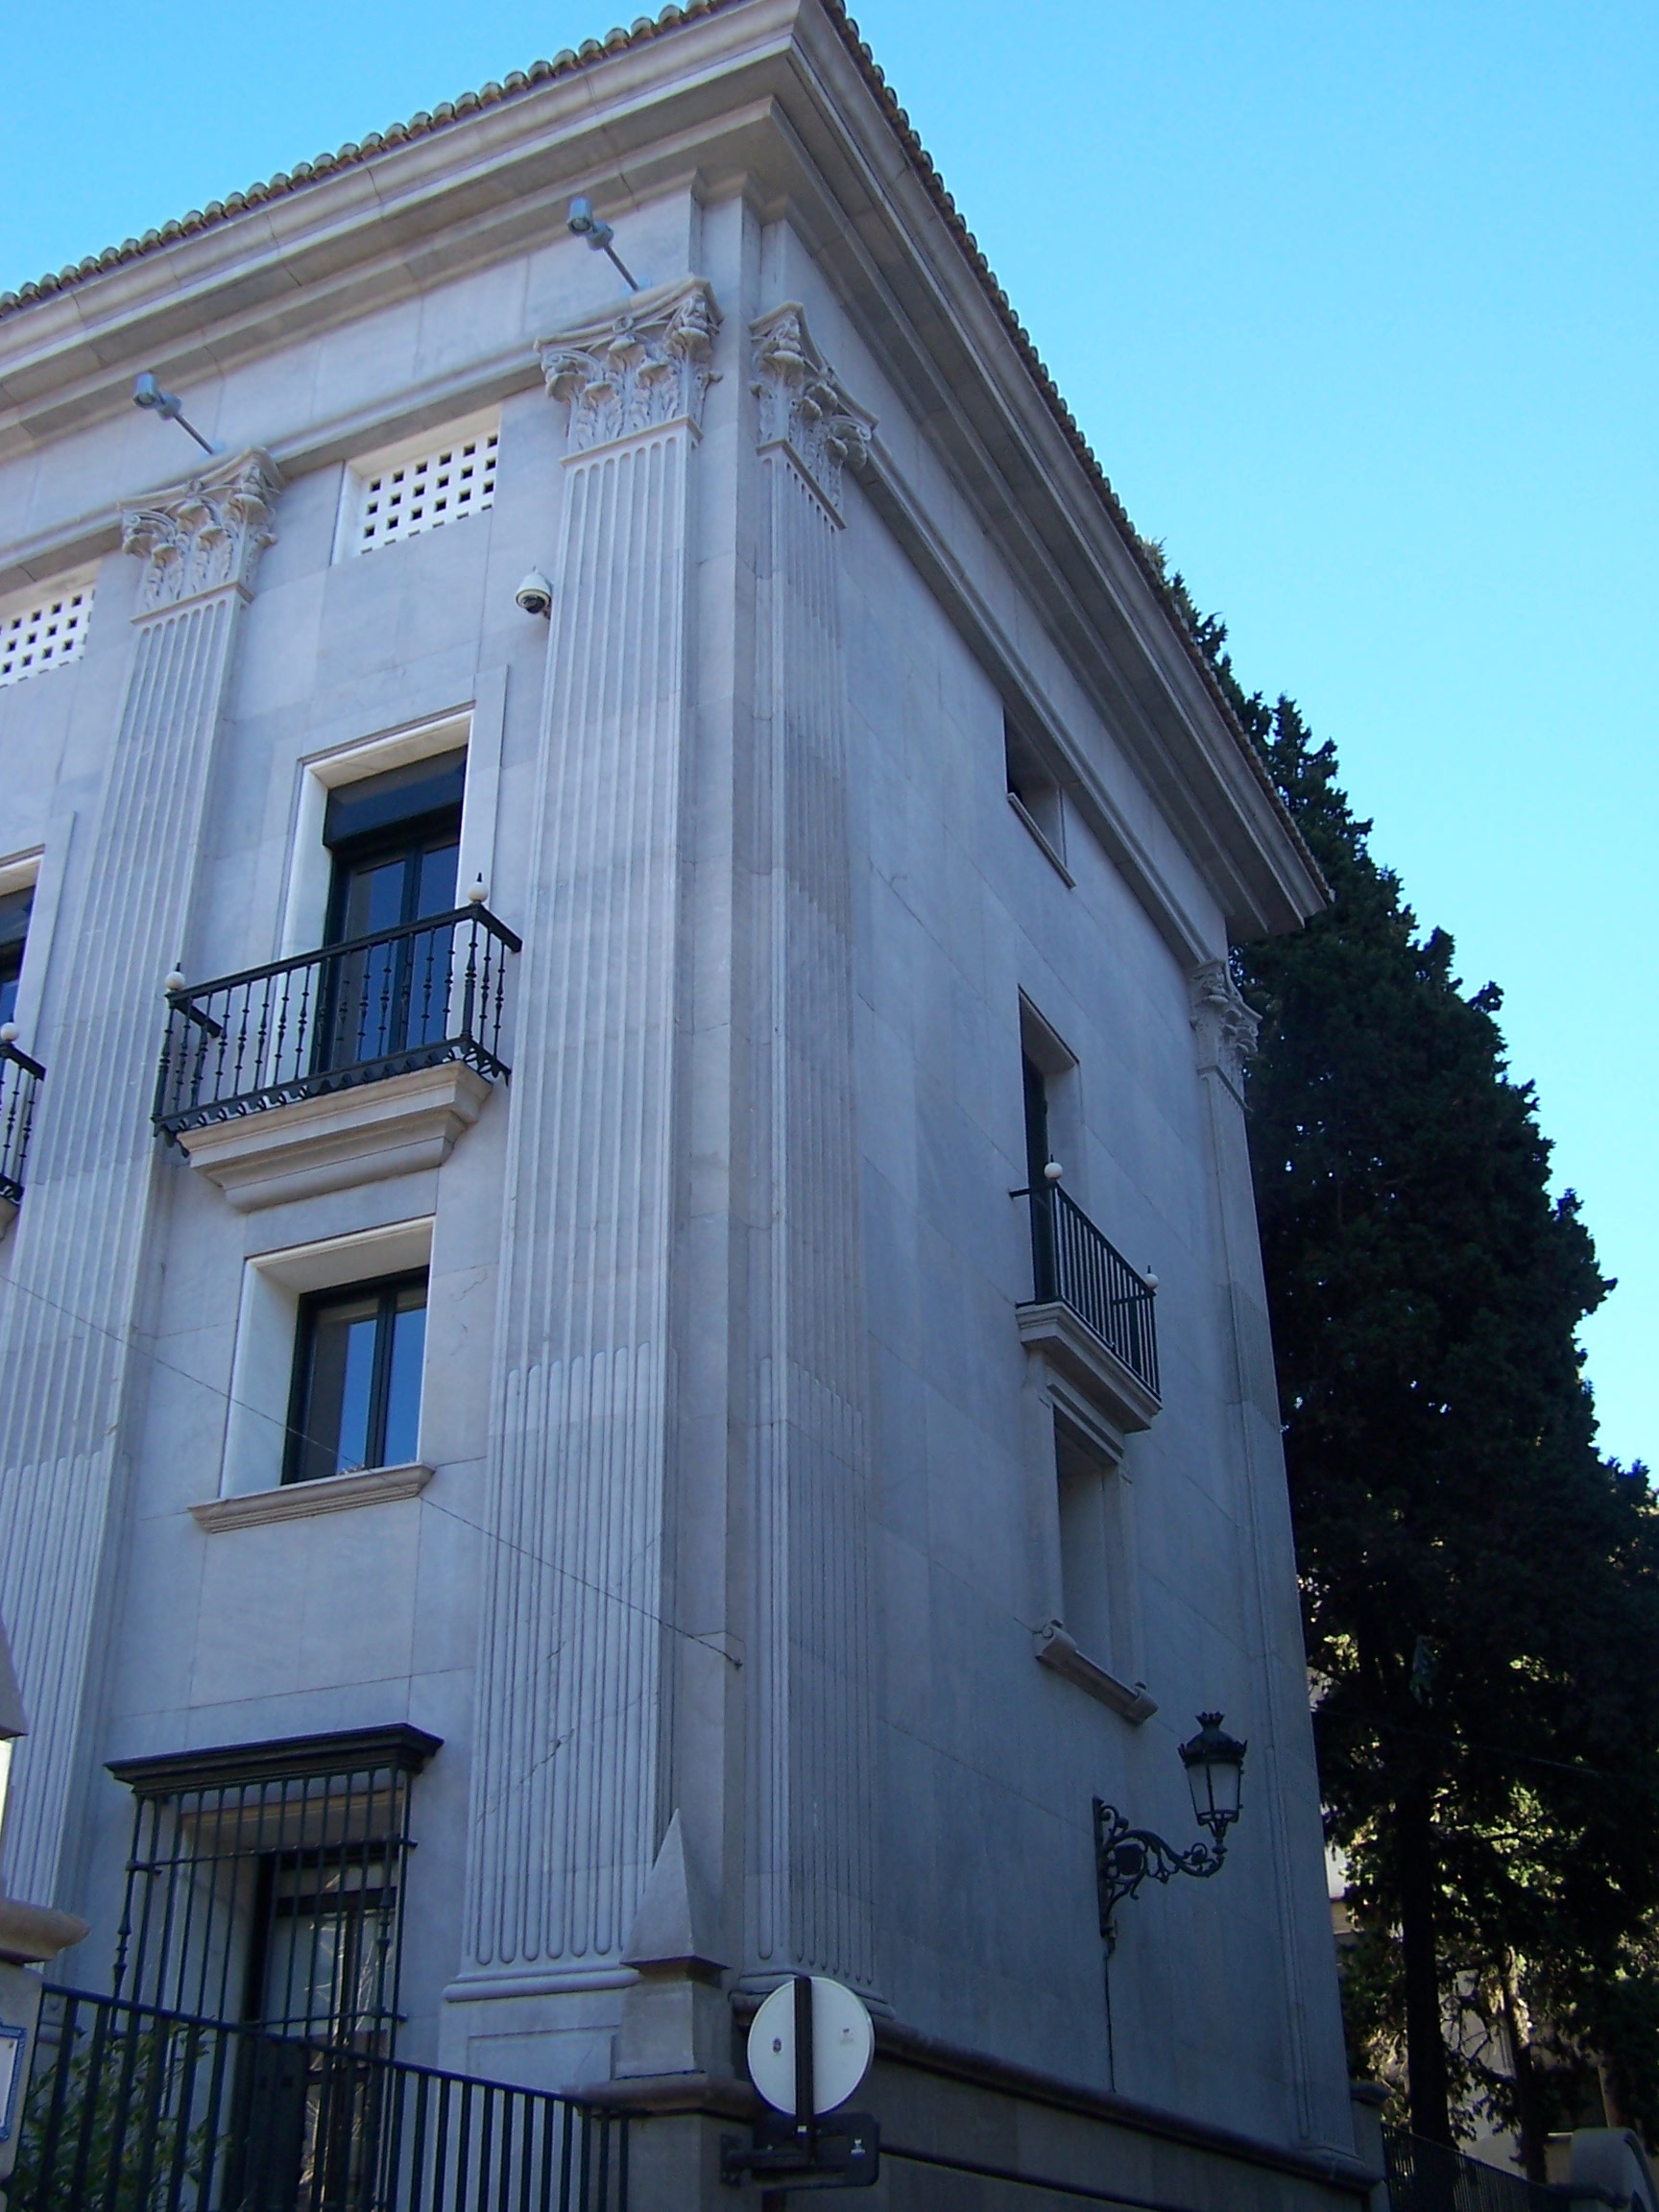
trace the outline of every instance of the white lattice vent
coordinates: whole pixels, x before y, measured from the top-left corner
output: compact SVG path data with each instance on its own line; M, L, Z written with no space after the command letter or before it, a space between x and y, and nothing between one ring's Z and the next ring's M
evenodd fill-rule
M0 612L0 688L78 659L85 644L94 593L93 584L89 581L65 589L32 605L11 613Z
M353 469L358 489L355 520L346 551L358 553L401 541L491 508L494 497L498 433L493 427L453 437L438 448L390 462L376 460Z

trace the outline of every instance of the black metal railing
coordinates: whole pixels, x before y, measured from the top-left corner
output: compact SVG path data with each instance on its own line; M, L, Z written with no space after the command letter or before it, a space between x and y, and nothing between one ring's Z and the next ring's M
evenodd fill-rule
M280 2037L249 2028L55 1988L45 1995L9 2201L11 2212L627 2212L627 2119L542 2093L407 2065L349 2048Z
M0 1039L0 1197L15 1207L22 1199L26 1160L38 1085L44 1079L45 1070L8 1040Z
M520 950L520 939L481 906L470 905L202 984L171 989L153 1118L167 1135L448 1061L461 1060L492 1078L510 1074L501 1053L508 957Z
M1382 2131L1390 2212L1562 2212L1574 2200L1570 2189L1535 2182L1395 2127L1385 2126Z
M1160 1394L1155 1322L1155 1286L1125 1259L1056 1183L1023 1192L1030 1209L1035 1299L1038 1304L1064 1303L1157 1399Z

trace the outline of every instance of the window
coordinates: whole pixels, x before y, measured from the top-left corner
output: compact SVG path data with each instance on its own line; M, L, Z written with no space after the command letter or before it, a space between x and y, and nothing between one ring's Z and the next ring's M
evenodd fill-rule
M454 911L467 753L461 750L401 765L329 792L323 835L332 865L325 944L349 944L367 937L382 939L327 965L316 1036L320 1068L338 1069L373 1064L431 1043L445 1034L453 928L419 928L420 922Z
M307 1481L377 1467L408 1465L417 1459L427 1287L425 1270L408 1275L306 1294L300 1302L284 1483Z
M93 583L89 580L61 588L55 593L9 614L0 614L0 687L14 685L50 668L75 661L84 648L94 593Z
M14 1022L23 962L34 898L34 886L0 894L0 1027Z
M1056 1418L1055 1455L1059 1513L1062 1622L1081 1651L1105 1671L1126 1676L1129 1660L1121 1588L1122 1561L1118 1479L1111 1463L1069 1422Z
M493 422L459 427L412 450L398 449L357 462L348 470L339 546L339 558L401 541L486 510L493 504L499 430Z
M1072 878L1066 865L1065 812L1061 786L1034 744L1008 713L1004 713L1004 744L1006 789L1009 803L1051 863L1070 885Z

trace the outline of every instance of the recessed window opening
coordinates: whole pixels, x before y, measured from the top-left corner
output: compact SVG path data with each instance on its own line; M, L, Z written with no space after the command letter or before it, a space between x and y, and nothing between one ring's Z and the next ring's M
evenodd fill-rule
M1107 1671L1124 1675L1129 1658L1120 1622L1122 1566L1118 1477L1109 1461L1070 1422L1055 1419L1055 1457L1059 1513L1062 1622L1082 1652Z
M93 582L87 581L61 589L12 613L0 613L0 688L77 660L85 646L94 594Z
M1006 790L1011 805L1061 872L1066 873L1066 837L1065 811L1061 786L1029 737L1006 711L1003 721Z
M0 1026L14 1022L35 891L32 885L0 894Z
M379 1281L304 1294L300 1301L292 1398L283 1477L285 1483L325 1479L367 1469L413 1464L417 1459L427 1294L426 1270Z
M328 792L323 836L332 864L324 943L335 946L378 939L326 965L316 1033L320 1066L334 1068L374 1063L431 1044L445 1035L450 995L447 985L453 948L453 927L420 929L417 924L454 911L467 753L463 750L403 764Z

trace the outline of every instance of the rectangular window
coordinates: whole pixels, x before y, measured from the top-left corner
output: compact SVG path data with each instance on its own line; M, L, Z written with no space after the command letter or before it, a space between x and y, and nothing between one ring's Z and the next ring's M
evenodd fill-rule
M14 1022L17 998L34 897L34 885L0 895L0 1027Z
M379 1467L410 1465L417 1460L427 1289L427 1273L421 1272L307 1294L301 1299L283 1481L300 1482Z
M495 487L498 430L493 425L450 433L422 450L357 462L348 470L340 555L358 554L405 540L493 507Z
M84 649L94 593L91 580L60 590L12 613L0 614L0 688L16 684L46 670L75 661Z
M1062 1622L1082 1653L1110 1673L1123 1674L1130 1660L1120 1617L1122 1566L1117 1477L1112 1467L1077 1430L1058 1418L1054 1430L1060 1537Z
M1069 885L1073 880L1066 865L1065 810L1061 786L1033 743L1011 716L1004 714L1005 782L1009 804Z

